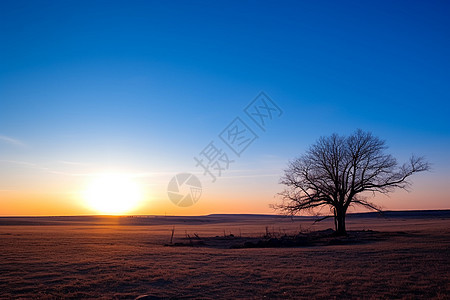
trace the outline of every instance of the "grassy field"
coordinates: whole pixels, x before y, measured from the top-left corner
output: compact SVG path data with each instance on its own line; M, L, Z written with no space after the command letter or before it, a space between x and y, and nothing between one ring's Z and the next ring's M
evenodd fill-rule
M294 219L264 216L222 215L199 217L80 217L0 218L0 298L40 298L44 299L73 298L133 299L148 294L147 299L186 298L218 299L305 298L393 298L450 299L450 212L434 214L416 213L399 213L383 218L372 215L355 215L348 219L348 230L373 230L382 232L384 238L356 244L285 248L228 249L216 247L164 247L170 241L171 231L175 227L174 242L186 241L186 236L213 237L217 236L256 237L264 235L267 230L276 235L292 234L320 230L332 227L332 221L327 220L313 225L312 219Z

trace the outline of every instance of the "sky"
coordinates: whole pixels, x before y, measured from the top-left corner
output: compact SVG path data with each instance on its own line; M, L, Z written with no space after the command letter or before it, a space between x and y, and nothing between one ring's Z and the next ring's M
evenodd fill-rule
M86 202L86 190L105 174L117 174L123 182L132 182L138 186L141 196L139 204L126 213L135 214L199 215L214 213L276 213L268 206L278 201L277 194L284 188L278 183L288 162L304 153L319 137L336 133L347 136L359 128L386 140L388 151L402 163L412 154L425 156L432 165L432 171L414 176L411 191L398 191L387 197L378 195L372 200L384 209L400 210L421 209L450 209L450 123L447 118L450 113L450 4L444 1L100 1L0 1L0 215L72 215L101 213ZM171 179L179 173L194 174L201 183L201 196L194 205L183 207L174 204L167 193ZM214 180L195 160L212 149L211 144L231 162ZM244 110L261 100L261 96L273 109L262 128ZM228 130L236 127L236 121L251 134L250 145L244 137L237 155L226 142Z

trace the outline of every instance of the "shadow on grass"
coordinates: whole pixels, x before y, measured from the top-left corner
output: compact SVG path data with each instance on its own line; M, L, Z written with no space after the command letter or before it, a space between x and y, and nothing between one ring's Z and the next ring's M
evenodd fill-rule
M278 236L268 233L260 237L244 237L229 235L210 237L200 237L196 234L192 237L188 236L180 242L163 245L169 247L204 247L228 249L257 248L272 248L295 247L310 247L317 246L340 245L363 244L385 240L394 236L405 235L408 233L402 232L381 232L369 230L355 231L348 231L347 236L337 236L333 229L325 229L327 230L316 231L305 233L301 233L294 235L284 235Z

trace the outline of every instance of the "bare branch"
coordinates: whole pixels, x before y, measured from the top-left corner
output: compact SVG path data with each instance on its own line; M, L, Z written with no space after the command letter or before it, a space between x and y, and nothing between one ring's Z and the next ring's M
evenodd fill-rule
M378 211L382 211L377 206L358 196L362 193L367 192L388 194L397 188L406 189L411 185L410 178L413 174L429 170L431 165L422 157L411 156L408 163L398 166L397 160L384 152L387 148L384 141L374 136L370 133L357 130L354 134L344 137L334 134L329 137L321 137L304 155L289 163L280 182L286 186L285 190L279 194L283 202L273 207L291 215L306 211L312 211L317 208L324 206L332 207L338 224L342 225L345 233L345 215L349 206L354 204Z

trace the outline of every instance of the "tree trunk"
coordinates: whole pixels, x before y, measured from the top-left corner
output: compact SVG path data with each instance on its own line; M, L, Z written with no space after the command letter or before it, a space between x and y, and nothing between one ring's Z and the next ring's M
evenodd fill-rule
M342 208L337 208L336 211L335 219L336 229L336 234L339 235L345 235L347 234L345 224L346 210Z
M335 231L339 230L338 229L337 219L336 208L332 209L334 210L334 219Z

